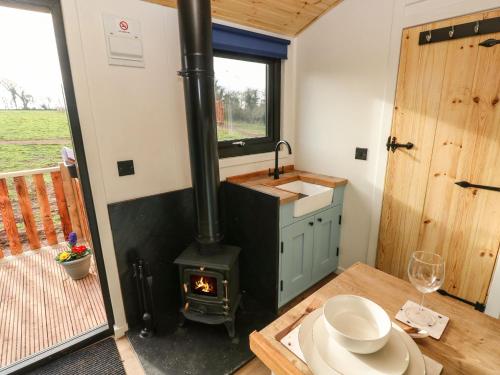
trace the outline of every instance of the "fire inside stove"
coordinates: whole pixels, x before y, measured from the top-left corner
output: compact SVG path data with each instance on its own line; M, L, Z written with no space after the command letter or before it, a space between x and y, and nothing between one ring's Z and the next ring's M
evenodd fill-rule
M193 293L201 295L210 296L217 296L217 279L214 277L205 276L201 275L191 275L190 277L191 289Z

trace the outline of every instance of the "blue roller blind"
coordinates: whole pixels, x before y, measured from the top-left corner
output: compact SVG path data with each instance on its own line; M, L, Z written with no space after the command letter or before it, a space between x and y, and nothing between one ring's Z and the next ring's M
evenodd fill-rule
M287 59L287 48L291 41L283 39L223 25L219 24L213 24L212 28L213 34L213 48L221 51L241 53L249 54L263 57L267 57L283 59Z

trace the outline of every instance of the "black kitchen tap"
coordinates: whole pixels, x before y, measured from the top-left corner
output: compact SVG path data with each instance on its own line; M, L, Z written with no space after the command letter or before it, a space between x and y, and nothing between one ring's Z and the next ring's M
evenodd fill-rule
M278 164L278 156L279 150L281 145L284 144L287 146L289 154L292 154L291 146L290 145L287 141L283 140L280 140L280 141L276 143L275 150L275 161L274 176L274 180L279 179L279 173L280 175Z

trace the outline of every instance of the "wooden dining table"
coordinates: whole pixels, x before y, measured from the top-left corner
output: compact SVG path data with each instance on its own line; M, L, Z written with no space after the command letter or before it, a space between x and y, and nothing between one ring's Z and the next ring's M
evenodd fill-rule
M312 374L306 364L280 343L281 339L301 323L305 316L322 306L326 300L336 295L349 294L365 297L380 305L398 325L404 328L404 324L395 320L395 315L407 300L420 301L421 294L408 282L361 263L357 263L315 292L260 331L254 331L250 336L250 348L259 359L276 375ZM475 310L469 305L438 293L433 293L425 297L425 306L450 318L448 325L439 340L429 337L415 340L422 353L443 365L443 374L500 374L500 320Z

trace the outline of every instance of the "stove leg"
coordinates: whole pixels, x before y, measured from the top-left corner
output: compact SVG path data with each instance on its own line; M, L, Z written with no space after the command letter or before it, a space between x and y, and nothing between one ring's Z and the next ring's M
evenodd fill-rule
M185 316L183 316L185 315L181 313L179 314L178 327L184 327L186 320Z
M235 325L234 321L226 321L224 324L227 330L229 337L233 339L234 337L235 339Z

